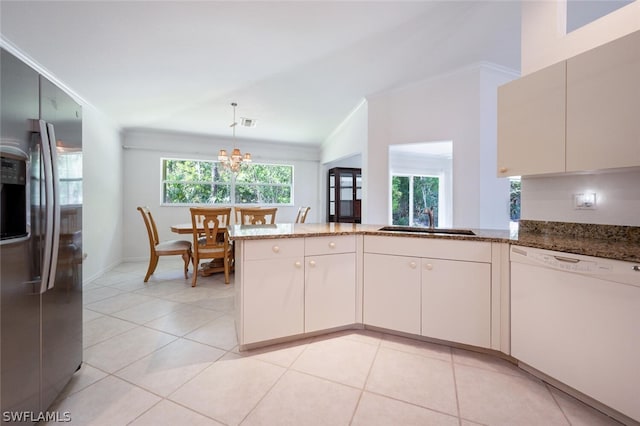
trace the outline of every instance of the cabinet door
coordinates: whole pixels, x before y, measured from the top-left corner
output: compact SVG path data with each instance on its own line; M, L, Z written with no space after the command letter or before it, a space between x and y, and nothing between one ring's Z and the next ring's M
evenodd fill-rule
M297 258L288 258L245 261L243 269L243 334L244 338L242 344L246 344L304 333L304 276L303 257Z
M565 95L566 63L563 61L502 86L498 88L498 177L565 172Z
M354 253L305 257L305 332L311 332L355 323L355 312L356 300L355 296L356 282L356 257Z
M482 263L433 259L422 259L422 335L429 337L483 347L489 348L491 344L491 269L490 264Z
M567 171L573 171L640 166L640 31L632 34L567 60Z
M365 324L420 335L420 258L400 256L395 256L364 253L364 303L363 312Z

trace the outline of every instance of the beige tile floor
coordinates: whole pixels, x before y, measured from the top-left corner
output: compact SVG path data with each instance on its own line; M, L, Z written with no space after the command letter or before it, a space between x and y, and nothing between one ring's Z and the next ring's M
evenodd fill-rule
M233 315L233 283L225 286L221 274L199 279L195 289L181 275L180 262L162 257L157 271L147 284L142 282L147 263L124 263L84 287L84 363L52 409L61 412L69 411L74 425L367 425L614 425L618 423L503 360L471 352L370 331L347 331L248 352L238 352Z

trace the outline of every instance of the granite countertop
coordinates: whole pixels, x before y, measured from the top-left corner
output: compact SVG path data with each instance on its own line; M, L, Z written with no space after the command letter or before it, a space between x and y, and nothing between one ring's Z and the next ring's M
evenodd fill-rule
M384 225L368 225L343 223L297 224L286 223L270 225L234 225L229 228L230 238L234 240L243 240L308 237L358 234L416 238L429 238L496 242L557 251L640 263L640 227L630 227L552 222L526 221L522 220L518 231L471 229L476 235L466 235L428 234L411 232L385 231L379 229Z
M299 238L317 236L343 235L362 234L365 229L369 229L370 225L366 225L343 223L328 223L308 224L281 223L277 224L255 225L233 225L229 226L229 235L232 240L246 240L263 239L286 238Z

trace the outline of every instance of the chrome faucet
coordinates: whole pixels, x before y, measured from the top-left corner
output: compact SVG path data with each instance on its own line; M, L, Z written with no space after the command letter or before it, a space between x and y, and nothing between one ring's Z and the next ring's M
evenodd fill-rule
M431 208L425 208L424 211L428 216L429 220L429 227L430 229L434 229L435 228L434 219L434 212L433 207L429 207Z

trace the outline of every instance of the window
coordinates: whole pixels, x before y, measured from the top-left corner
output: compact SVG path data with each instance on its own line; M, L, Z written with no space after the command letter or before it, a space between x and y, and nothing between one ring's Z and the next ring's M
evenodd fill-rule
M438 177L428 176L410 175L406 176L396 175L392 177L392 224L397 225L426 226L430 225L426 209L433 208L434 220L434 226L438 225L439 193L440 180Z
M521 179L518 177L510 179L510 219L511 223L520 221L521 199Z
M293 166L289 165L257 164L245 164L236 175L224 168L219 162L210 161L173 159L162 159L162 168L163 172L162 185L163 203L170 204L293 204Z
M234 195L235 193L235 203L282 204L291 204L292 196L293 166L279 165L251 164L238 173L235 180Z
M61 205L78 205L82 204L82 152L68 152L58 151L57 154L58 159L57 163L58 167L60 188L59 199Z

